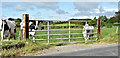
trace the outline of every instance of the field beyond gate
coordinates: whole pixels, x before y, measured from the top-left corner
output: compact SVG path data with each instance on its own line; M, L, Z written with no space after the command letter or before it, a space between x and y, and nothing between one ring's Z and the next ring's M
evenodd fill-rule
M37 32L35 36L34 34L33 38L32 35L30 38L34 40L35 41L40 40L41 43L55 44L64 43L74 43L81 42L85 42L85 39L84 39L82 31L83 31L83 27L84 25L77 24L77 25L73 23L71 25L70 20L68 23L60 24L49 25L49 22L47 22L47 25L42 25L46 28L43 30L40 29L40 28L37 30L35 31ZM97 39L97 29L95 26L94 33L91 33L95 35L89 39L91 40L87 40L89 41L96 41ZM34 38L33 39L34 36L36 37ZM88 21L83 21L86 22ZM52 28L55 27L57 28Z

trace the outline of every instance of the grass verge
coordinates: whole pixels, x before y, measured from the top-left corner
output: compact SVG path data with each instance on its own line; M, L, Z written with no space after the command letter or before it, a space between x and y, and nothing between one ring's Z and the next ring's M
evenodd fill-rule
M118 37L119 33L116 33L116 28L101 28L101 33L100 38L97 43L104 44L104 43L109 44L113 44L113 43L117 44L118 42Z
M116 45L118 42L118 33L111 33L109 34L102 39L100 39L100 43L104 43L111 44L115 43Z
M5 43L1 46L4 46L13 44L17 43L16 44L20 43L24 43L26 45L24 47L20 48L14 47L9 49L5 49L3 50L2 48L2 54L3 58L5 56L11 57L9 56L28 56L33 55L37 53L37 51L41 51L45 49L47 49L51 46L46 44L42 44L39 42L33 42L29 40L25 41L27 40L23 40L21 41L10 41L4 42L6 41L2 42Z

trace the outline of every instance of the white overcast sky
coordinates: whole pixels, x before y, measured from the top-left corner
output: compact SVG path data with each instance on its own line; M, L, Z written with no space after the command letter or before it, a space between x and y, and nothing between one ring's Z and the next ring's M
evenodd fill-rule
M26 13L30 15L30 19L49 19L64 20L68 20L70 18L92 18L104 15L108 17L111 17L115 15L115 12L119 11L118 10L118 0L1 0L0 8L1 12L0 10L0 16L1 14L0 18L4 19L5 18L22 18L22 14L26 14Z

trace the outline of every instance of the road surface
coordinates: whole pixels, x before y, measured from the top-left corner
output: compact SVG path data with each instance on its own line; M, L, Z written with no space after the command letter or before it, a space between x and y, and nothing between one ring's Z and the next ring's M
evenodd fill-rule
M89 50L79 51L66 53L54 54L51 56L118 56L118 48L116 44L115 46L105 47L92 49Z
M50 53L48 54L36 55L37 56L118 56L118 44L114 44L112 45L105 46L101 46L98 48L91 48L91 47L84 50L79 50L67 52L58 53L60 52L56 53L53 53L52 55L52 51L50 55ZM119 44L119 46L120 46L120 45Z

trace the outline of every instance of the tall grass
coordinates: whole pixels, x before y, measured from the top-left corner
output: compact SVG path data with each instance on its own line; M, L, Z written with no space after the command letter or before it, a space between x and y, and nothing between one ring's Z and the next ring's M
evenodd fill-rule
M111 33L115 33L116 32L116 28L101 28L101 35L100 33L101 38L103 38L109 34Z
M42 50L47 49L52 46L44 44L42 44L39 42L34 42L29 40L25 41L27 40L17 41L13 41L15 40L11 41L6 41L8 42L4 41L3 44L4 42L3 46L8 45L16 44L20 43L24 43L26 45L24 47L20 48L13 47L13 48L7 50L7 49L2 50L2 56L28 56L36 54L37 52ZM32 54L31 55L31 53L32 53Z
M101 28L100 40L98 40L102 43L118 43L118 33L116 33L116 28Z

